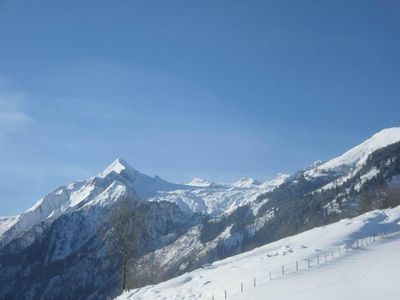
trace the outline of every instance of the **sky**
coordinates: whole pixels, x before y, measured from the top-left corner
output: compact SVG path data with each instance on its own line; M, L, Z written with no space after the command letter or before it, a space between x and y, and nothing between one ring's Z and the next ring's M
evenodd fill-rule
M227 182L250 176L262 180L270 179L278 173L293 173L319 159L327 160L358 144L379 130L400 125L400 2L396 0L287 1L283 0L138 1L49 1L0 0L0 215L12 215L23 211L56 187L95 175L117 158L123 158L133 167L148 175L157 175L172 182L187 182L194 176L220 182Z

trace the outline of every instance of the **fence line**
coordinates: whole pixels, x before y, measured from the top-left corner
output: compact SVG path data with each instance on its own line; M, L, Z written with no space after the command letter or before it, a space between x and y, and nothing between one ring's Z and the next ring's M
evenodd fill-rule
M248 288L247 290L256 288L257 286L268 283L270 281L287 276L289 274L293 274L313 267L323 265L345 255L350 251L355 250L363 246L367 246L385 238L400 235L400 231L390 230L392 231L380 232L378 234L358 239L350 243L346 242L343 246L336 247L327 251L320 251L317 255L311 256L299 261L304 261L304 268L302 268L298 260L292 263L281 265L281 270L273 272L272 270L268 270L268 281L264 281L260 280L257 284L257 278L253 276L253 288ZM210 300L223 299L228 299L228 296L235 296L245 292L247 292L242 281L238 287L238 291L233 293L228 293L227 289L223 290L222 296L212 295ZM324 257L324 261L319 258ZM329 260L329 253L331 258ZM292 265L293 269L290 268Z

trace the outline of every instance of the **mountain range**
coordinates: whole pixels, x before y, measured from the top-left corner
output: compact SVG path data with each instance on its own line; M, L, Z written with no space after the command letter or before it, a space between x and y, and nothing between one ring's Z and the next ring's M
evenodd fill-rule
M109 217L127 198L134 208L135 216L146 222L145 234L141 235L135 254L128 262L128 288L135 288L160 282L216 261L312 228L379 208L393 207L400 204L395 196L400 185L400 128L388 128L377 133L364 142L341 155L326 162L318 161L310 166L291 175L281 174L272 180L262 183L252 178L243 178L232 184L220 184L197 178L186 184L170 183L157 176L150 177L132 168L123 159L118 159L97 175L84 181L75 182L59 187L45 196L29 209L17 216L0 218L0 299L111 299L121 293L121 267L124 259L114 250L116 242L115 231Z

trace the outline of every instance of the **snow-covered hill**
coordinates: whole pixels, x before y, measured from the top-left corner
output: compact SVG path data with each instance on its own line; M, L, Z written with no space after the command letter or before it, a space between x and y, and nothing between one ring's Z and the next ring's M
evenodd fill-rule
M400 289L397 284L394 284L393 279L399 277L400 263L400 239L388 239L372 246L363 247L335 262L322 267L314 269L310 272L300 273L296 276L292 276L283 280L277 280L246 292L228 298L238 300L243 300L252 299L257 300L272 299L289 300L293 299L300 300L320 299L331 300L335 300L339 299L348 300L378 299L383 300L400 298Z
M346 256L344 246L349 245L356 240L393 230L400 231L400 207L392 209L373 211L352 219L344 219L336 223L310 230L266 245L248 252L206 265L204 267L159 284L130 291L117 298L119 300L152 299L213 299L223 299L225 289L230 299L317 299L322 298L337 299L338 294L329 294L330 290L339 291L342 299L397 299L400 295L400 288L392 281L400 275L400 258L399 253L400 237L393 241L387 240L380 240L375 244L354 250ZM331 261L328 265L317 267L316 255L320 255L321 266L325 260ZM281 275L283 264L288 272L292 272L283 280L274 280L285 277ZM390 289L384 290L378 290L379 283ZM314 257L309 270L307 264L310 257ZM294 275L297 260L300 272ZM243 283L244 293L240 292L240 283ZM325 285L339 285L336 289ZM353 290L358 292L355 294L346 294ZM344 255L338 260L334 260L338 255ZM368 250L366 254L359 254L363 250ZM362 285L363 292L356 290ZM271 274L273 281L268 278L270 270ZM338 252L338 247L342 247L342 253ZM332 260L331 251L334 251L334 259ZM254 278L256 278L256 288L254 288ZM364 286L367 281L372 286ZM330 254L325 259L325 253ZM364 298L359 295L369 296Z

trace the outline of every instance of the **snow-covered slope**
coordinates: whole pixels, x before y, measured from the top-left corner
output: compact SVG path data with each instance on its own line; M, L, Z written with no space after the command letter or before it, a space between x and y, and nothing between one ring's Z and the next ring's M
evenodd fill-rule
M326 259L331 261L331 251L334 251L334 257L339 255L338 248L344 245L349 245L357 239L368 237L390 230L400 230L400 207L392 209L373 211L352 219L345 219L327 226L317 228L271 243L259 248L216 262L157 285L149 286L130 291L117 298L118 300L151 299L213 299L223 299L225 290L227 291L229 298L238 299L293 299L318 299L305 297L313 294L306 294L306 287L317 290L323 288L320 284L321 273L315 273L325 267L317 268L316 256L320 255L321 265L325 258L325 254L329 254ZM392 286L391 293L387 294L388 298L378 298L382 299L397 299L400 295L400 288L393 289L393 278L397 278L399 274L399 264L400 258L398 248L400 244L400 240L398 239L389 246L374 244L381 248L388 261L382 262L384 268L391 268L380 272L379 282L387 282L388 286ZM273 278L281 278L282 264L286 267L286 272L294 272L298 260L300 271L308 268L306 258L315 257L310 263L313 267L309 270L289 276L286 284L279 280L269 280L269 270ZM368 269L365 267L375 262L378 257L381 262L384 256L374 254L365 256L364 261L355 262L358 268L363 269L364 274L374 274L377 270ZM351 274L347 273L347 276L358 276L354 278L342 278L342 281L364 277L362 273ZM337 280L337 275L333 269L324 276L333 276L332 280ZM374 290L374 295L383 295L382 291L377 291L376 286L368 291ZM350 295L344 294L345 289L340 291L346 297L340 299L355 299ZM302 281L305 285L298 284L303 273L307 277ZM240 294L240 283L244 284L244 293ZM276 283L280 291L272 294ZM351 261L358 249L349 254ZM254 289L254 277L260 286ZM373 283L376 273L368 282ZM313 282L307 282L307 278L312 278ZM291 284L295 284L296 288L291 289ZM280 296L283 291L287 298ZM336 299L338 295L334 294L332 299ZM330 264L337 264L334 259ZM321 293L320 296L331 297ZM343 257L338 261L343 263ZM341 254L345 252L343 246ZM254 290L246 293L250 288ZM304 298L297 298L301 294ZM394 295L393 291L398 291Z
M243 300L251 299L254 300L274 299L285 300L307 300L314 299L335 300L339 299L350 300L378 299L383 300L400 298L400 289L398 285L394 283L393 279L399 277L400 263L400 239L389 239L384 242L361 248L357 250L337 261L327 264L320 268L316 268L309 272L300 273L295 276L291 276L282 280L274 280L231 297L228 299ZM215 296L215 300L223 298Z
M354 172L354 171L359 169L365 162L370 154L377 150L400 141L400 127L395 127L386 129L385 129L375 134L364 142L341 155L327 162L321 164L317 164L317 166L306 171L304 176L310 178L332 174L344 175L350 171Z

